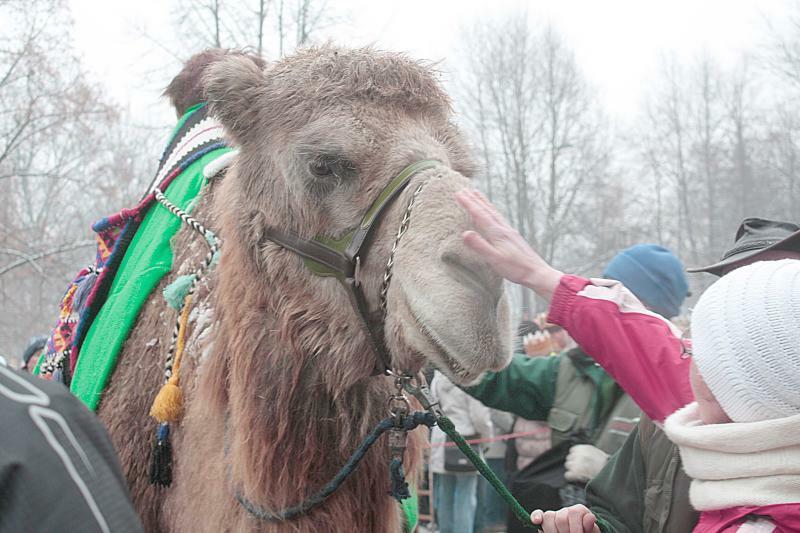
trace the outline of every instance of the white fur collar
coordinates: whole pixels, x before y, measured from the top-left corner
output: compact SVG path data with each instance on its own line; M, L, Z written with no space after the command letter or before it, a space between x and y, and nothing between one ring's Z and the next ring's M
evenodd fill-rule
M690 500L697 510L712 510L738 506L758 506L800 502L800 415L778 419L753 422L704 425L699 419L697 403L692 403L674 413L665 420L664 429L670 440L679 446L685 472L692 478Z

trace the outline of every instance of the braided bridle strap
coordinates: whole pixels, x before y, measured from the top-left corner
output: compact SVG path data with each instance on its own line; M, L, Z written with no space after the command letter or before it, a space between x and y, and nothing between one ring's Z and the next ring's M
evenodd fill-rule
M194 218L168 200L160 189L154 189L156 200L192 229L204 237L209 249L201 264L194 273L194 277L188 290L184 303L191 301L198 283L202 276L210 267L218 255L221 243L214 233ZM175 352L181 329L180 325L182 312L178 312L165 364L164 375L165 384L172 375Z
M170 424L179 421L183 412L183 394L179 386L181 362L186 346L186 334L193 296L199 281L205 273L214 263L218 255L221 242L214 234L195 219L167 199L161 190L156 187L154 194L156 200L198 234L203 236L209 250L201 264L194 273L178 277L173 284L180 286L172 303L165 293L169 305L177 309L178 313L164 366L163 385L153 401L150 413L159 423L151 458L149 473L150 483L168 487L172 481L172 449L170 441Z
M393 270L395 259L395 255L398 249L400 241L410 226L411 214L417 198L420 193L427 183L427 181L420 184L414 192L410 199L393 242L390 254L385 271L379 294L380 308L384 319L386 319L388 290L393 274Z

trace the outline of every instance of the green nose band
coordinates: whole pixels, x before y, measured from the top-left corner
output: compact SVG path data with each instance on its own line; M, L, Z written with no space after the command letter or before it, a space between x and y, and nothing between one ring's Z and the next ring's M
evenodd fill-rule
M384 211L408 184L413 177L417 174L441 164L439 160L420 160L406 167L388 183L363 216L358 226L349 231L343 236L337 239L326 235L317 235L311 241L341 257L342 262L336 261L341 264L350 264L355 270L357 260L362 254L363 247L376 223ZM304 263L311 272L319 276L353 277L354 271L346 271L328 261L323 263L305 255Z

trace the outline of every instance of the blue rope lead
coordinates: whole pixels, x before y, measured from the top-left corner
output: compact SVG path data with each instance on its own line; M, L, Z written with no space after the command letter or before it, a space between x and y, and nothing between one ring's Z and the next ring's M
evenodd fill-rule
M411 431L421 425L432 427L436 424L436 417L431 412L416 412L403 418L398 422L395 417L386 418L379 423L362 442L346 463L331 481L316 493L300 504L276 512L268 511L249 501L237 491L235 495L236 499L248 513L261 520L268 521L284 521L293 519L305 514L323 502L340 487L345 480L354 472L369 449L383 433L393 428L403 429L407 431ZM392 495L396 497L401 496L403 487L408 493L408 487L403 477L402 482L399 477L402 473L402 463L397 469L392 463Z
M405 477L402 460L399 458L393 458L390 464L391 486L390 495L400 502L405 499L411 497L411 496L408 484L405 479Z

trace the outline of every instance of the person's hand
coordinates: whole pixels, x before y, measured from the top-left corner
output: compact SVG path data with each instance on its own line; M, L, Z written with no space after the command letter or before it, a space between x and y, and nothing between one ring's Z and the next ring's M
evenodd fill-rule
M494 271L510 281L529 287L542 297L549 300L559 281L562 274L546 263L530 246L521 235L508 224L490 202L478 190L463 190L455 194L456 200L469 214L477 231L466 231L463 236L465 244L483 257Z
M605 465L608 460L609 455L602 450L594 446L586 444L572 446L566 458L565 465L566 471L564 476L567 481L578 482L587 482L596 475Z
M600 529L596 524L596 517L588 508L583 505L576 505L555 511L550 511L544 512L540 510L536 510L531 513L531 520L534 525L540 525L544 533L600 533Z

